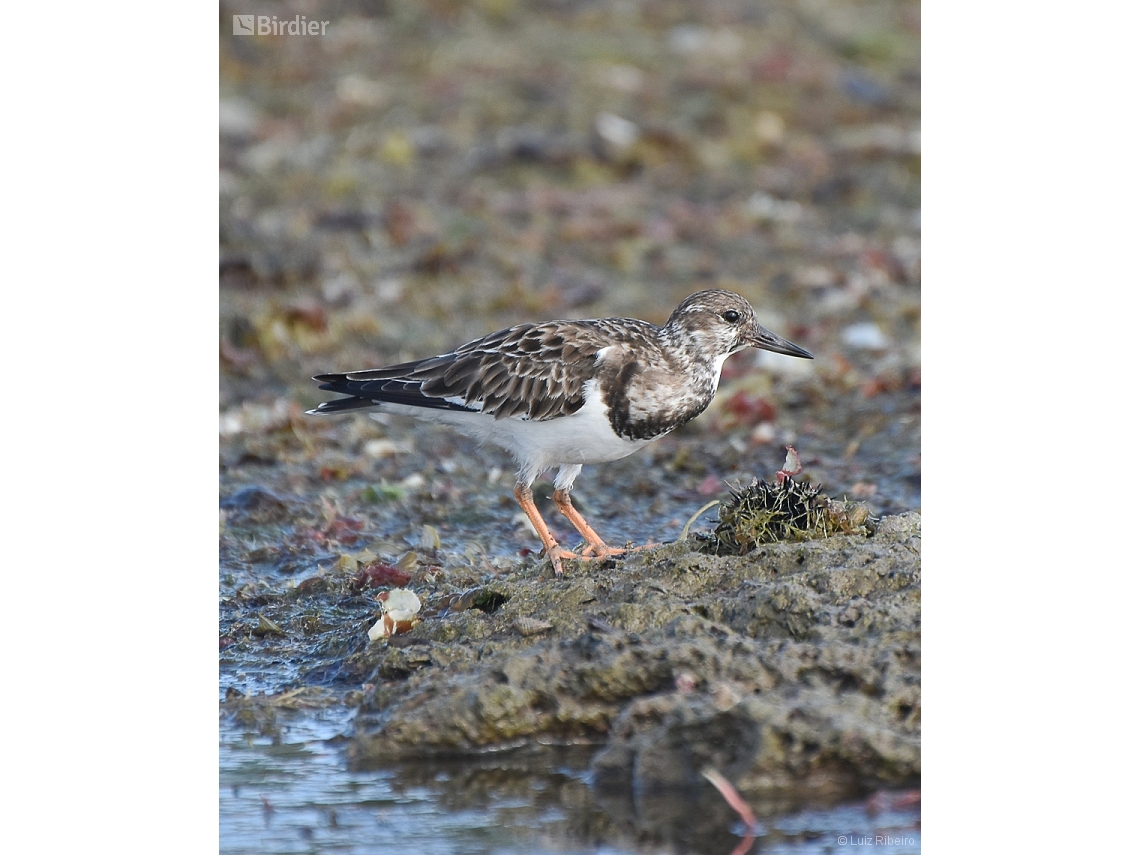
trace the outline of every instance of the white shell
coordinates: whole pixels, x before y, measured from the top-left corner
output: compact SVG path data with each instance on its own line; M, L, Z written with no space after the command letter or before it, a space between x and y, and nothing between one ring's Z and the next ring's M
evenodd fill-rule
M419 598L412 590L399 588L401 589L393 589L382 595L381 605L386 615L391 617L395 621L405 621L410 620L419 612L421 605Z

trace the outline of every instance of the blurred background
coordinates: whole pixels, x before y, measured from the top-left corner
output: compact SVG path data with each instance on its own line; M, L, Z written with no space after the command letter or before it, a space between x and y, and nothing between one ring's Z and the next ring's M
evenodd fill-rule
M506 455L458 435L394 418L383 424L359 416L317 420L302 413L326 397L309 378L313 373L358 369L435 354L514 322L621 315L662 323L686 294L711 286L742 293L756 307L761 323L816 354L806 361L747 351L730 359L710 411L634 457L585 469L574 499L610 543L676 540L690 515L729 486L772 477L794 444L808 477L830 494L864 501L879 516L920 508L920 19L918 0L392 0L381 2L222 2L220 18L220 435L222 501L222 692L280 692L299 677L288 656L279 662L226 653L227 636L249 613L241 610L315 572L328 551L297 533L318 528L348 544L377 543L377 552L437 547L440 567L457 578L502 571L538 547L509 495L514 467ZM550 832L549 819L518 813L518 802L542 811L581 802L560 835L582 846L599 808L589 806L588 786L562 768L543 808L532 771L473 802L448 783L461 773L440 772L395 795L398 778L348 774L326 739L342 733L351 718L345 707L297 720L293 739L262 730L254 739L247 721L222 724L222 850L304 851L305 828L320 827L327 841L350 827L360 792L388 806L380 825L408 835L430 814L433 832L401 838L416 851L517 851L473 842L472 828L525 826ZM862 810L792 820L781 840L798 852L834 839L868 818ZM326 22L323 35L234 35L234 15ZM226 528L229 517L288 508L278 526ZM453 801L450 819L441 820L437 802ZM557 537L573 533L548 515Z
M317 2L222 4L220 133L222 433L234 438L325 398L307 378L314 372L368 367L435 353L517 321L624 314L660 323L683 296L705 287L727 287L751 299L765 325L813 351L815 363L744 353L731 360L717 404L702 424L732 428L736 450L708 475L745 474L734 458L759 456L769 478L789 441L796 442L810 474L889 513L918 506L919 265L919 3L900 0L730 2ZM324 36L234 36L231 17L243 13L329 22ZM758 362L772 370L736 385Z

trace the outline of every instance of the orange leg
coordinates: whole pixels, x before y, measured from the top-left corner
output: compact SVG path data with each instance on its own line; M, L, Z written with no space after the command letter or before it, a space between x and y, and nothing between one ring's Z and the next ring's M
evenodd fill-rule
M560 546L553 536L544 520L536 507L531 489L523 484L516 484L514 491L514 496L542 540L546 554L552 561L556 574L561 575L562 571L561 559L578 559L582 557Z
M558 509L574 526L588 543L582 555L601 558L625 554L626 549L609 547L604 542L572 504L568 490L556 489L553 494L553 499Z

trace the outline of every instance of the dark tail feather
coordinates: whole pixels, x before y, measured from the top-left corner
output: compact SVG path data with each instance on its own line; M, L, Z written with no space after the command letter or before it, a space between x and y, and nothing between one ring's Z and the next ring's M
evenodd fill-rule
M354 397L342 398L320 404L316 409L307 412L314 414L328 414L360 409L370 409L381 403L390 403L430 409L445 409L459 411L470 411L470 409L448 401L443 398L423 395L420 390L420 383L416 381L398 380L359 380L356 375L366 372L355 372L351 375L337 374L318 375L313 379L323 381L318 388Z
M331 401L323 402L315 409L307 411L307 414L327 414L336 413L359 409L372 408L376 406L375 402L369 399L353 397L336 399Z

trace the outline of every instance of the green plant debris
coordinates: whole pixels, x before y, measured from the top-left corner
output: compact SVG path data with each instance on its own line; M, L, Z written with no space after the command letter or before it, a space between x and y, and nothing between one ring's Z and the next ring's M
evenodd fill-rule
M833 500L807 482L787 478L776 484L757 479L745 489L730 491L733 499L721 505L718 525L711 534L698 535L702 550L717 555L744 555L759 545L784 541L798 542L823 538L838 534L872 534L875 521L866 506L845 500Z
M258 636L262 636L271 634L276 635L286 635L285 631L276 623L263 615L258 614L258 624L252 629L252 633Z
M405 499L407 490L399 485L383 481L377 485L370 485L360 492L360 497L362 501L372 504L380 504L390 502L399 502Z

